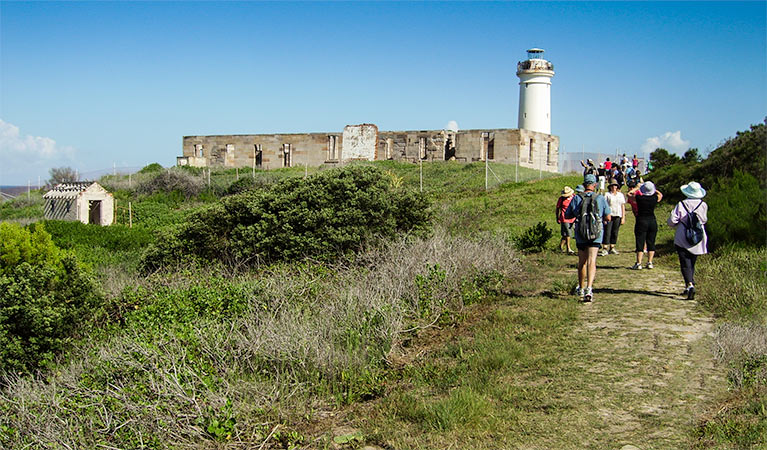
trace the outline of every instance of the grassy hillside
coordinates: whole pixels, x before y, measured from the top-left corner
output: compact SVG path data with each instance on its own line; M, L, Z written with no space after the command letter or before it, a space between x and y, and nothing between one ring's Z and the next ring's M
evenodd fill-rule
M166 267L146 275L136 272L144 248L163 240L166 226L184 223L198 211L218 204L247 175L234 170L211 171L209 184L203 170L185 170L176 178L158 179L156 170L131 177L106 177L100 181L116 193L118 225L105 228L58 222L45 224L56 244L97 269L104 297L87 319L87 333L78 333L53 365L39 375L6 376L0 395L0 444L5 447L52 448L353 448L364 443L397 443L397 448L474 447L548 433L544 426L557 426L564 439L574 439L598 421L559 421L590 405L585 397L567 397L566 391L583 386L585 372L573 364L590 363L582 307L568 294L574 284L573 259L554 251L559 239L554 217L554 205L563 185L577 186L580 176L552 176L511 166L492 165L498 178L484 191L485 165L444 162L419 165L387 162L371 164L386 172L392 186L418 192L423 169L423 189L434 206L434 233L366 244L357 253L329 262L308 259L289 264L249 265L231 261ZM764 405L761 350L757 348L746 359L727 358L747 389L738 391L741 409L730 409L676 432L674 438L716 446L758 441L758 432L767 419L757 408ZM704 306L722 317L721 342L731 343L744 333L726 324L757 320L757 328L747 328L754 343L764 319L759 301L764 288L764 269L757 263L732 276L749 283L744 289L748 304L736 305L717 288L726 259L702 258L701 279ZM542 253L526 254L514 248L514 238L541 221L554 231ZM258 173L245 189L266 190L282 179L311 176L316 170L295 168ZM670 250L671 230L661 227L661 263L673 268L676 263ZM350 430L335 429L350 413L371 424ZM631 217L620 233L624 252L632 246ZM742 260L759 261L761 253L743 249ZM126 203L130 202L134 228L127 228ZM672 205L664 203L657 212L661 223ZM540 441L551 449L567 442L553 439ZM745 442L733 430L753 430ZM177 182L175 192L156 189ZM607 310L605 314L621 317L627 311ZM737 355L736 345L726 355ZM591 441L597 447L609 441Z

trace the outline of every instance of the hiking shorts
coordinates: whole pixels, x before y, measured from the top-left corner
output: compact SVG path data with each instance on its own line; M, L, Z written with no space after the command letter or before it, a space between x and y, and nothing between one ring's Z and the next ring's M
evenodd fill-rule
M581 250L585 250L589 248L601 248L601 243L589 242L588 243L584 243L576 244L577 249Z
M561 237L570 237L570 238L574 237L575 230L574 223L574 222L569 223L563 222L562 222L560 227L561 233Z
M638 216L635 223L636 252L642 252L646 244L646 246L648 251L655 251L655 244L657 232L658 231L656 217L646 217Z

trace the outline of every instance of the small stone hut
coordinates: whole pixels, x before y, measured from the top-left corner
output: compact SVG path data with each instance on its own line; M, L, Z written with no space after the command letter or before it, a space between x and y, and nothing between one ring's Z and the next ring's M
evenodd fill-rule
M112 225L114 217L114 196L97 183L92 181L72 182L59 184L44 194L45 204L45 218L51 220L58 220L79 221L86 224Z

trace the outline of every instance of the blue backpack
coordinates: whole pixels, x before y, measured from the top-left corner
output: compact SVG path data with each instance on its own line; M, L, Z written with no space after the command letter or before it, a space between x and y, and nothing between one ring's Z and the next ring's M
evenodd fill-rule
M702 201L691 211L688 210L684 202L680 202L687 213L687 223L683 222L682 223L685 228L685 237L689 245L694 246L702 241L704 233L703 225L695 212L702 203Z

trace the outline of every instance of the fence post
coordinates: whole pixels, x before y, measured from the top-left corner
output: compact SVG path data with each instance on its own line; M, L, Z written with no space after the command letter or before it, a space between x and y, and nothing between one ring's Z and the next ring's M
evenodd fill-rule
M485 155L485 191L489 190L488 189L488 164L489 164L487 155Z
M129 202L129 228L132 228L132 204L133 203Z
M423 190L423 179L422 160L420 157L420 153L419 156L419 188L421 193Z

